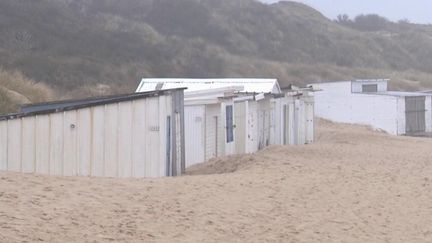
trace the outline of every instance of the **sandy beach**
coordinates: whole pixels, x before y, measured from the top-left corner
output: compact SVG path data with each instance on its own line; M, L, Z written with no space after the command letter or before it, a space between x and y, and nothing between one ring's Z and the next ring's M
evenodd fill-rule
M0 173L0 242L240 242L432 242L432 139L396 137L373 131L367 127L336 124L319 120L317 127L317 142L312 145L293 147L272 147L253 155L236 156L217 159L190 169L187 175L179 178L139 179L66 178L8 173Z

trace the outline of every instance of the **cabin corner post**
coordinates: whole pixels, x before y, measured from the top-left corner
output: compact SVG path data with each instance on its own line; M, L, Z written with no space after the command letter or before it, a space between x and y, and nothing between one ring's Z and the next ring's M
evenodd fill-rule
M184 90L179 90L181 91L177 91L179 97L179 101L180 121L180 127L181 131L180 133L181 139L180 137L181 143L181 172L183 175L186 171L186 167L185 144L185 137L184 110Z
M184 128L185 130L184 117L184 90L177 90L172 92L172 135L173 133L172 140L172 168L171 166L172 172L172 176L179 176L185 173L185 133Z

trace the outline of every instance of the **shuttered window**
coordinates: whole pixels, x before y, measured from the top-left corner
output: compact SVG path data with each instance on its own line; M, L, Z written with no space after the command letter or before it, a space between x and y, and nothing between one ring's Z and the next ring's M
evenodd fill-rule
M423 132L425 132L426 127L425 124L426 117L425 114L426 111L425 106L425 99L427 99L423 96L418 96L420 97L405 97L406 120L406 133L409 134Z
M234 126L233 121L233 107L232 105L228 105L227 107L226 105L226 125L227 143L233 142L234 141L233 126Z
M373 93L378 92L378 85L376 84L364 84L366 85L362 85L362 92L365 93Z

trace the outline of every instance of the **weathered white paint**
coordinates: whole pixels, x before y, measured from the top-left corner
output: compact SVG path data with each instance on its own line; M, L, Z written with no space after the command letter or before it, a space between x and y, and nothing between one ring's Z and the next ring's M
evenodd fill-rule
M174 115L176 116L175 123L176 130L174 139L176 140L177 144L180 144L181 142L180 140L182 136L181 137L182 131L181 133L182 126L180 122L180 115L181 114L177 113ZM182 166L181 163L174 163L172 166L176 168L177 171L181 171L186 168L184 167L186 166ZM182 148L178 146L176 147L178 158L183 157L184 157L183 155L184 151L181 149Z
M269 145L300 144L313 142L313 98L310 98L309 106L296 113L295 109L303 106L305 101L301 98L296 98L290 94L284 97L276 79L221 79L217 80L211 79L143 79L136 92L155 90L159 88L186 87L185 106L185 141L186 167L209 160L216 157L244 153L253 153ZM227 142L226 109L228 105L233 105L234 117L234 142ZM294 103L295 99L300 100L296 107ZM299 97L300 90L293 93ZM288 103L292 101L291 110ZM301 126L300 122L306 123Z
M35 149L35 132L34 134L35 128L35 117L29 117L22 119L22 152L23 150L22 157L22 161L21 168L23 172L31 172L34 170L35 166L35 154L36 156Z
M306 119L305 112L305 104L299 100L295 100L295 116L294 114L295 129L296 129L294 133L295 137L295 140L297 144L305 144L306 142L306 125L305 127Z
M77 157L78 174L84 176L91 176L92 152L92 142L93 138L92 129L92 113L91 108L86 108L78 110L77 119L77 124L81 125L77 131L77 152L78 150ZM88 124L90 125L83 126L80 124Z
M132 117L134 116L129 114L133 114L132 109L132 102L125 102L119 103L118 126L118 155L119 167L118 176L122 178L132 177L132 155L131 150L133 143L133 126Z
M283 108L284 112L283 117L284 115L284 120L283 143L284 145L293 144L295 143L294 136L293 137L294 131L294 103L286 103Z
M64 129L63 127L64 134L64 138L63 142L64 146L62 175L67 176L74 176L78 175L78 170L77 172L78 167L77 148L77 130L78 130L77 126L82 124L77 124L77 111L72 112L64 112Z
M205 140L206 124L206 119L205 115L206 107L205 105L198 105L194 106L185 106L185 137L186 159L186 167L196 164L201 163L205 161L205 152L206 144Z
M159 113L158 119L159 133L158 140L160 144L164 144L166 146L158 146L158 155L157 160L154 161L156 170L154 172L160 175L167 175L167 153L166 149L167 139L167 117L172 114L167 112L171 106L171 100L167 100L168 96L159 96L159 104L158 115Z
M212 105L206 105L206 115L205 119L206 121L205 128L206 132L205 137L205 159L208 160L222 155L221 148L221 138L220 134L222 129L221 123L220 112L220 104L216 104ZM185 117L188 116L185 112ZM190 131L186 131L187 134Z
M246 152L249 153L253 153L257 151L258 151L259 144L259 140L258 119L258 103L255 101L249 101L248 104L247 125L248 129L247 130L247 143L246 141L247 147Z
M271 96L265 96L260 98L254 97L247 99L241 97L237 98L235 103L236 111L236 153L253 153L261 149L270 145L296 145L312 143L314 140L314 97L305 92L301 96L295 91L296 97L292 94L288 94L284 97L275 98ZM247 118L243 122L243 116Z
M262 147L272 144L279 144L274 141L281 135L276 134L276 120L278 116L272 108L268 98L267 100L263 93L281 94L281 90L276 79L143 79L137 90L139 92L150 90L154 90L162 84L164 88L177 87L187 87L186 108L193 105L205 107L204 128L191 130L187 127L194 125L195 114L185 111L186 123L186 162L188 166L220 156L228 155L239 153L239 150L250 153L255 152L259 149L259 141ZM228 99L220 100L220 98L236 94L242 96L239 92L252 93L261 93L255 95L257 98L262 96L263 101L252 104L251 112L244 113L245 117L240 117L237 109L237 105L234 106L234 142L227 143L226 122L226 106L234 104L227 101ZM200 147L201 143L197 136L204 140L204 151ZM239 137L247 136L249 138L240 140ZM266 131L262 131L257 127L260 125ZM237 119L243 120L242 125ZM261 120L257 118L261 113ZM249 110L248 105L244 108Z
M105 104L104 106L92 107L92 129L91 127L92 133L92 164L91 175L96 176L105 176L104 170L105 160L105 121L106 123L105 115L106 109Z
M36 116L36 139L35 143L36 147L36 166L35 170L41 173L45 174L49 174L50 170L50 151L51 147L50 142L50 122L49 116Z
M352 81L325 83L313 84L313 89L320 90L315 95L316 104L315 109L316 116L338 122L356 124L369 125L377 129L382 130L395 135L402 135L406 134L405 97L412 96L426 96L425 104L426 110L426 132L430 132L432 128L432 103L430 94L415 92L397 92L387 91L387 80L370 81ZM368 84L378 84L378 93L361 93L361 85L365 83Z
M351 93L351 82L334 82L336 83L321 84L316 88L323 91L320 91L315 94L316 104L316 112L317 116L337 122L362 124L367 125L372 125L376 128L381 129L393 134L397 134L397 122L396 118L397 106L397 97L355 93Z
M236 154L243 154L247 153L247 137L248 129L247 118L249 101L244 101L242 102L236 102L235 105L235 136Z
M105 110L105 130L104 132L105 136L104 143L105 151L104 155L105 161L104 172L105 170L104 176L111 177L118 177L118 164L119 160L118 155L119 154L118 147L119 126L118 121L119 113L118 115L119 109L118 104L114 104L106 105Z
M296 95L288 94L283 98L277 99L273 101L275 114L275 131L276 136L271 139L272 144L296 145L311 144L314 140L314 97L310 94L306 92L301 93Z
M290 117L286 115L288 100L287 98L279 98L281 99L276 99L273 101L275 117L275 135L274 139L275 139L274 143L279 145L283 145L290 144L289 141L286 136L290 134L287 130L287 128L289 129L290 124L288 119L286 119Z
M20 151L20 149L22 145L22 121L20 120L10 120L12 121L8 121L8 140L7 153L8 157L7 162L9 172L10 171L17 172L21 171L21 161L22 155Z
M54 175L62 175L63 164L64 156L63 157L64 150L64 146L63 119L64 113L62 112L60 113L56 113L49 116L51 126L50 131L50 155L50 170L49 174ZM20 155L21 153L19 150L15 152ZM14 134L18 129L13 129ZM19 121L22 119L12 120L13 121ZM7 145L10 146L10 144Z
M0 170L7 170L8 168L8 163L7 165L8 157L8 146L3 146L8 143L8 126L7 122L2 122L4 123L0 123Z
M406 127L406 121L405 106L406 106L404 97L395 97L396 101L396 122L395 120L396 126L396 131L394 132L393 133L388 131L390 133L394 135L400 135L405 133ZM373 123L371 126L375 127Z
M56 113L37 113L33 116L24 114L24 117L7 118L0 121L0 169L4 170L55 175L72 176L141 177L160 177L173 174L181 175L183 143L182 134L183 105L174 103L171 95L154 95L88 107L69 110ZM176 133L168 135L167 127L176 126ZM168 171L167 164L173 165L176 171ZM183 100L182 90L178 90L168 94L180 93Z
M151 114L146 111L148 105L145 100L133 101L133 116L132 135L133 139L132 146L133 151L132 152L132 177L145 177L146 173L146 162L150 156L146 153L150 153L151 148L150 145L151 141L149 137L150 119L146 114ZM146 146L141 146L143 144Z
M138 163L145 163L145 177L154 177L155 173L159 170L158 166L159 160L159 150L160 142L159 137L159 133L161 129L159 126L159 107L158 102L159 102L158 98L149 98L151 99L146 99L147 105L146 104L148 114L153 114L150 116L148 115L146 116L148 125L150 130L147 134L146 139L147 148L148 148L146 155L146 160Z
M283 99L273 99L272 102L272 111L273 127L271 135L274 144L277 144L282 145L283 143L283 126L284 128L283 121L283 107L282 100L285 100Z
M425 104L426 110L425 115L426 119L425 123L426 127L426 132L432 132L432 96L426 96Z
M213 102L209 104L196 105L197 99L190 102L186 99L185 112L185 129L186 167L201 163L217 157L235 154L236 152L236 132L234 127L234 142L227 142L226 105L232 105L235 112L234 102L230 99ZM235 117L233 117L234 123L235 125Z
M314 107L314 101L312 97L306 97L308 98L304 100L305 104L305 116L306 124L305 122L306 136L305 134L306 144L314 143L312 142L316 139L314 139L314 129L315 131L314 118L315 114Z
M258 132L259 130L258 137L258 149L262 149L270 145L271 145L271 109L272 111L271 106L269 99L264 99L266 100L262 100L262 102L258 102Z
M233 123L235 126L235 110L234 103L232 99L227 99L222 102L221 107L220 113L221 115L221 121L220 125L221 129L219 131L219 136L221 139L219 140L221 145L220 148L220 154L224 156L230 155L234 155L236 153L235 140L235 134L236 132L234 127L233 130L233 135L234 141L230 142L227 141L227 128L226 107L228 106L232 106L233 108Z
M264 99L257 101L253 99L252 100L242 101L235 103L235 109L242 109L242 114L245 118L245 120L242 119L238 121L236 119L236 125L239 127L246 127L238 134L236 134L236 143L244 144L244 149L238 152L244 151L244 153L253 153L271 144L276 144L271 140L272 134L274 137L274 130L272 125L274 116L273 111L272 105L269 99ZM235 132L240 132L237 128Z

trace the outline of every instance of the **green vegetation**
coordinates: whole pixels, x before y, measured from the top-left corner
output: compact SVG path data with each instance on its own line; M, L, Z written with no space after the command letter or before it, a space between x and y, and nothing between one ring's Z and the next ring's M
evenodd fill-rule
M133 91L142 77L275 77L280 79L283 85L290 83L299 85L315 81L363 78L393 78L392 88L414 90L432 87L432 26L412 24L406 21L394 23L375 15L359 16L353 19L343 15L336 21L331 21L318 12L302 4L290 2L268 5L252 0L121 0L35 0L29 1L5 0L0 2L0 67L6 70L19 70L26 76L38 82L43 82L56 92L59 99ZM12 103L1 90L0 103ZM13 110L13 106L2 106L2 110Z
M46 85L41 83L37 83L33 80L27 78L18 71L10 72L5 71L0 69L0 113L8 113L17 111L19 104L23 104L46 101L54 98L54 92Z

